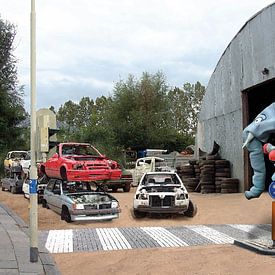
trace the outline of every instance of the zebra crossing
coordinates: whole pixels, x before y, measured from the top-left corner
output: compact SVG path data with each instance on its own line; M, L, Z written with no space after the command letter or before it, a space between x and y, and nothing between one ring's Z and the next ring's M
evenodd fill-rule
M39 235L42 245L51 253L59 253L103 251L134 249L149 248L185 247L189 246L217 244L233 244L235 240L251 240L266 241L271 239L271 224L252 225L240 224L227 224L225 225L193 225L177 227L161 227L105 228L96 228L74 229L58 230L40 231Z

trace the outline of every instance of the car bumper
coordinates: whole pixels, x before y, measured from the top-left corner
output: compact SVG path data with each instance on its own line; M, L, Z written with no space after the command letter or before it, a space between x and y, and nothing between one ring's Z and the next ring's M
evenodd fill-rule
M90 211L84 210L75 210L70 213L72 221L85 221L85 220L89 221L96 220L94 221L103 220L109 220L114 219L119 217L120 209L117 209L113 208L115 209L110 209L92 210L88 210Z
M188 207L186 206L188 205L184 205L182 206L164 207L160 207L142 206L137 206L135 209L141 212L152 213L162 213L166 214L181 213L186 211Z
M67 177L68 181L90 181L107 180L112 179L110 180L115 180L120 178L121 174L121 170L102 170L97 169L93 170L68 170L67 173Z

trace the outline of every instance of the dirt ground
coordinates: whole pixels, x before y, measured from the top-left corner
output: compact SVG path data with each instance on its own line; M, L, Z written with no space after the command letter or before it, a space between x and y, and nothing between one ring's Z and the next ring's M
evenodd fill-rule
M270 256L263 256L232 245L213 245L211 246L202 246L178 248L169 248L143 249L103 252L52 254L62 274L141 274L212 274L274 274L275 258ZM191 199L198 205L198 214L193 218L178 216L164 218L154 217L135 220L131 214L132 201L135 187L128 193L118 192L112 194L119 200L122 211L119 218L110 222L76 222L69 224L60 220L60 216L51 211L38 206L39 230L60 229L70 229L94 227L126 227L149 226L178 226L196 224L260 224L271 223L271 208L272 200L266 192L258 199L247 201L242 194L205 194L191 193ZM28 224L29 217L28 208L28 200L24 198L22 194L11 194L7 192L0 191L0 201L12 209Z

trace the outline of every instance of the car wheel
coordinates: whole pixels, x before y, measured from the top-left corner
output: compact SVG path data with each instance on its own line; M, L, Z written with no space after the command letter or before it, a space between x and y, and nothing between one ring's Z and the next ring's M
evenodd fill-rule
M117 187L113 187L112 190L112 192L117 192L118 188Z
M1 190L2 188L2 191L5 191L5 187L2 186Z
M14 186L11 187L11 192L12 194L16 194L16 187Z
M127 183L123 188L124 193L125 192L129 192L131 187L130 183Z
M146 213L145 212L141 212L135 209L133 209L133 216L136 218L142 218L146 217Z
M71 216L67 207L63 207L62 210L61 215L61 219L66 221L68 223L72 222L71 217Z
M60 172L60 173L62 180L67 181L67 175L66 168L65 167L61 167Z
M190 199L188 208L187 210L184 214L189 217L194 217L197 213L197 208L196 204L194 204Z
M42 207L45 208L49 209L49 207L46 200L44 198L42 201Z

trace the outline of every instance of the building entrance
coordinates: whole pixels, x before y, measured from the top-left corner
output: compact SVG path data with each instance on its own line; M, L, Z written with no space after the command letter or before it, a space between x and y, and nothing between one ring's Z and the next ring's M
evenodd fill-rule
M273 80L268 81L245 90L242 93L243 118L243 126L244 128L253 121L258 114L265 108L272 103L275 102L275 79L271 79ZM244 156L244 189L246 190L250 189L251 185L252 174L253 172L250 166L249 161L249 156L247 151L245 149ZM271 177L275 170L274 166L273 166L265 155L266 171L267 169L266 180L266 190L271 182ZM275 145L275 135L272 135L269 142Z

